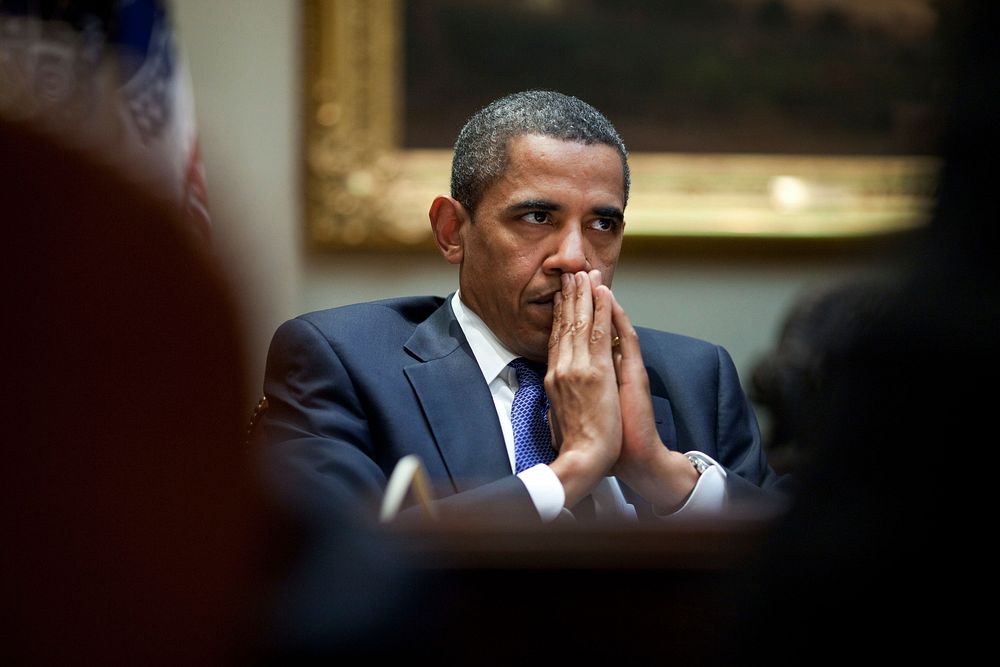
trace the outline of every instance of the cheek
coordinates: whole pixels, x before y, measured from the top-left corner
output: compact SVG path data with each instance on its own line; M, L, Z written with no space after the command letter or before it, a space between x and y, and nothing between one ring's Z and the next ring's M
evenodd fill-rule
M600 271L603 280L603 284L609 287L611 286L613 280L615 269L615 263L610 263L608 264L599 265L593 268L595 268Z
M519 256L516 262L511 265L510 272L510 279L511 287L518 292L522 292L530 288L531 285L536 282L536 277L541 276L542 272L540 266L542 260L534 255L528 254Z
M613 274L619 258L621 247L621 238L613 240L601 239L593 242L588 257L591 261L592 268L599 270L607 281L611 279L610 278Z
M509 266L502 274L497 281L498 290L502 299L507 302L516 304L520 302L520 297L526 282L522 277L522 275L517 266Z

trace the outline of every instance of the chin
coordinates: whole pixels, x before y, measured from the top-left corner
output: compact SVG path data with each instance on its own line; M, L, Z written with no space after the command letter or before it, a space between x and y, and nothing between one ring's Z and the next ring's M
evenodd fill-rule
M512 342L515 346L507 345L511 351L518 355L545 363L548 358L548 347L552 324L551 318L546 322L539 322L533 319L523 318L521 328L511 332L514 336Z
M548 357L548 336L546 336L544 340L539 344L522 346L521 356L543 363L547 363Z

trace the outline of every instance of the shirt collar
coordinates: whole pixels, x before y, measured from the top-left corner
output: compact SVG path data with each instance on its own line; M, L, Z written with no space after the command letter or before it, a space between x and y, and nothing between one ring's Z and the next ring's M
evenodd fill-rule
M487 384L491 383L507 368L509 363L518 356L508 350L499 340L480 317L462 303L459 291L456 291L451 300L451 306L458 322L470 346Z

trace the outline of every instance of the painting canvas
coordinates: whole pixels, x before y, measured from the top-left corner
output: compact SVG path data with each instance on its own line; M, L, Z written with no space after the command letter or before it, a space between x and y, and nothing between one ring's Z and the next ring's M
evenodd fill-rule
M869 239L913 229L924 222L932 199L940 127L939 100L943 89L939 4L917 0L673 0L410 0L321 0L305 3L306 66L305 185L308 237L317 247L425 247L430 241L426 212L432 197L449 191L450 147L467 116L497 96L529 88L554 89L580 97L604 111L620 131L629 149L634 184L626 214L626 235L638 246L683 240L772 242Z

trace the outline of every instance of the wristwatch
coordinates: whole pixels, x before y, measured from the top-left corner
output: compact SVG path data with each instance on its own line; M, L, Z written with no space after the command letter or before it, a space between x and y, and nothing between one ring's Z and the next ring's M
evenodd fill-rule
M711 464L695 454L687 453L685 456L695 469L699 475L703 474L711 465Z

